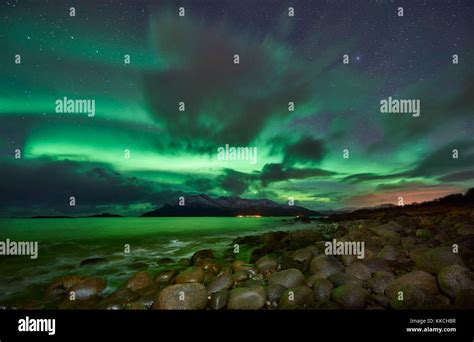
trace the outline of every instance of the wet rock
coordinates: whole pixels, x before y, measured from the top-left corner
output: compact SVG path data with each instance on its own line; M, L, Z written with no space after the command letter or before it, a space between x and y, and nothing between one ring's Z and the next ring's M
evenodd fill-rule
M190 266L192 267L189 267L185 270L179 273L176 277L174 281L175 284L192 283L202 283L204 279L204 272L200 267L194 266Z
M262 273L270 273L276 271L278 267L278 261L274 258L270 256L264 256L262 257L256 261L256 266L258 271Z
M319 279L321 278L317 275L310 275L310 276L306 278L306 285L310 287L313 287L314 284L317 279Z
M213 251L209 249L206 249L195 252L190 261L190 265L195 265L204 259L215 259L215 256Z
M155 275L154 279L152 280L156 283L170 283L176 275L176 270L172 269L170 270L166 270L162 271Z
M286 287L287 288L292 288L297 287L305 284L305 278L301 271L294 269L290 269L286 270L273 273L269 278L269 284L278 284Z
M366 301L368 298L368 292L360 286L352 284L346 284L333 289L331 298L334 302L338 304L341 308L346 309L364 309L366 305Z
M244 261L240 260L237 260L232 263L232 269L234 273L241 272L239 271L244 271L251 275L253 275L257 273L255 268L253 264L250 264Z
M202 283L207 286L210 283L215 279L217 273L209 271L208 272L204 272L204 275Z
M243 287L232 289L229 294L228 305L228 309L236 309L240 310L245 309L255 310L263 308L266 302L266 293L263 287Z
M140 289L145 288L153 284L153 282L148 273L144 271L141 271L136 273L126 282L125 287L131 289L132 291L136 291Z
M299 249L293 252L292 255L292 259L298 262L302 263L311 261L313 257L313 254L309 248L302 248L304 249Z
M208 298L207 295L207 291L204 285L197 283L187 283L183 284L178 284L169 286L160 291L160 292L151 309L180 310L195 310L204 309L207 305Z
M369 229L377 235L381 237L387 242L390 244L397 245L400 243L401 239L399 232L403 232L403 227L397 223L396 222L392 222L379 226Z
M412 236L406 236L408 237L403 237L401 240L401 244L404 249L406 250L410 250L414 248L416 244L416 238Z
M427 240L433 237L433 233L428 229L418 229L416 232L415 236L423 240Z
M169 258L165 257L167 258L162 258L157 260L157 263L158 265L171 264L174 262L173 259Z
M466 224L462 226L457 230L457 234L464 236L470 235L474 235L474 225Z
M148 287L140 289L134 293L139 297L135 301L143 304L148 310L153 305L156 298L156 294L162 289L164 285L155 283Z
M439 272L438 277L438 283L441 290L446 294L453 299L455 299L461 290L474 290L474 274L468 269L460 265L451 265L444 268Z
M99 278L89 278L76 285L69 289L69 294L74 293L75 300L86 300L91 298L103 291L106 288L107 282L105 279Z
M215 260L214 259L206 258L205 259L201 259L197 262L194 264L199 267L206 272L211 272L216 274L220 272L221 268L220 264Z
M358 279L362 281L365 281L371 278L371 272L369 268L366 265L359 261L353 263L347 267L345 272L348 274L353 276Z
M141 302L131 302L126 304L125 307L126 310L145 310L149 309L149 306L147 306Z
M384 271L378 271L374 273L372 278L367 282L367 287L375 293L379 294L383 294L388 284L394 280L395 280L395 276L391 273Z
M231 276L232 283L239 283L244 281L248 279L249 277L248 273L245 271L239 271L235 273Z
M333 274L327 278L332 284L336 287L346 284L349 284L362 285L362 281L355 277L349 274L343 272L340 272Z
M80 266L80 267L90 265L95 265L103 263L106 263L108 260L106 258L96 257L95 258L91 258L81 261Z
M287 250L294 250L306 247L310 245L314 245L315 243L324 239L322 233L312 230L299 230L301 231L296 231L288 233L281 241L281 243L285 248Z
M123 304L131 301L136 298L136 295L131 289L127 288L120 288L115 291L109 295L104 299L104 302L109 303L119 303Z
M211 282L208 284L207 289L209 293L213 293L218 292L224 289L229 289L232 285L233 283L231 275L228 273L223 273L218 276Z
M423 288L410 284L405 284L398 289L403 296L401 298L399 293L397 296L390 297L390 306L395 309L421 309L431 301L431 295Z
M435 295L438 293L438 289L437 285L436 278L430 274L426 272L417 270L406 274L394 280L388 284L385 290L386 295L392 300L398 297L398 292L409 286L413 286L421 289L425 292L430 295ZM412 291L414 295L418 294Z
M401 258L403 254L400 250L390 245L387 245L379 252L378 257L388 261L395 261Z
M212 309L217 310L223 309L227 304L229 295L229 290L227 289L222 289L222 290L212 293L211 296L209 303L209 307Z
M66 294L70 288L88 279L86 276L71 275L69 276L65 276L57 279L52 282L45 291L45 296L58 296Z
M354 255L343 255L342 257L341 255L341 260L344 265L347 266L358 260L356 256Z
M390 304L390 302L388 298L382 294L378 293L374 294L372 294L368 300L368 302L372 302L377 303L380 307L384 308L388 308Z
M321 255L313 258L310 264L310 273L315 274L322 278L326 278L333 274L337 273L344 270L344 266L334 256Z
M283 294L287 289L285 286L277 284L272 284L268 286L266 291L267 293L267 299L271 302L279 302L280 299Z
M417 257L415 263L417 268L424 271L435 274L439 273L444 267L455 264L459 265L463 264L461 259L458 254L454 253L451 247L437 247L426 252L422 254Z
M419 246L409 251L409 257L411 261L415 262L418 257L423 254L431 250L431 249L425 246Z
M186 258L183 258L179 260L177 264L178 266L187 267L191 264L190 260Z
M303 309L307 307L314 302L314 295L312 289L307 286L301 286L289 289L285 291L282 295L278 305L278 309Z
M379 236L382 236L387 233L393 232L400 233L404 231L404 230L403 226L398 223L394 221L385 224L370 228L370 230Z
M314 299L317 301L327 301L330 299L332 290L334 286L333 285L329 280L323 278L319 278L314 281L313 287Z
M245 281L240 283L239 286L242 287L255 287L264 286L265 284L265 282L263 280L259 279L249 279Z

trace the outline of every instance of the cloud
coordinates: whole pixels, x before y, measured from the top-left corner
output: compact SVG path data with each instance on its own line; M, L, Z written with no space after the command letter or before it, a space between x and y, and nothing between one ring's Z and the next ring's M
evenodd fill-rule
M315 139L311 137L304 137L300 139L300 140L293 144L287 145L284 149L284 163L288 163L287 164L300 162L301 163L316 163L320 162L323 158L325 154L325 150L324 143L322 140Z
M285 43L276 41L270 34L262 39L248 35L244 32L235 33L223 24L208 23L204 24L192 19L191 15L176 21L176 15L165 12L155 18L152 28L152 39L158 55L166 66L163 70L144 74L146 97L156 120L162 123L171 136L175 137L174 143L170 148L191 151L215 150L215 146L225 143L242 146L255 140L271 120L282 119L288 116L288 101L296 102L301 109L307 103L313 101L315 83L315 78L307 70L319 70L328 65L332 65L333 60L321 60L311 63L304 61ZM306 147L300 154L302 158L310 158L315 157ZM240 56L240 64L236 65L233 60L235 53ZM185 111L178 111L178 105L181 101L185 103ZM320 157L319 146L313 153ZM309 143L317 144L316 140Z
M177 192L164 188L159 188L155 184L133 177L124 176L105 165L64 160L58 161L43 158L35 160L22 159L9 161L5 160L0 162L0 168L2 172L2 181L0 185L0 203L1 207L22 207L27 211L34 207L42 209L41 215L51 211L69 214L74 214L87 212L97 206L110 206L117 205L126 206L147 203L156 204L165 202L177 196ZM73 195L76 199L76 207L69 207L69 197Z
M472 180L474 180L474 169L469 169L471 170L457 172L451 173L444 176L438 178L439 181L448 182L462 182Z

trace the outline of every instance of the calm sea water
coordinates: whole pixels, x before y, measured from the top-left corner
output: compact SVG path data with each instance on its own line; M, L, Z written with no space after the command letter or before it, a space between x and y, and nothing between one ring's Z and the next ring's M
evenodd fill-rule
M283 222L281 217L268 218L94 218L72 219L0 219L0 242L8 239L16 241L39 241L39 256L34 261L27 256L0 256L0 303L16 299L33 298L41 298L41 290L57 277L72 274L106 277L108 281L106 292L110 292L121 286L134 272L147 266L152 273L166 267L157 264L158 259L168 257L177 260L190 256L199 249L212 248L218 255L231 246L232 240L238 236L257 234L274 230L294 230L308 227L300 224ZM96 257L107 258L106 262L94 265L79 266L82 260ZM124 244L131 245L131 254L124 254Z

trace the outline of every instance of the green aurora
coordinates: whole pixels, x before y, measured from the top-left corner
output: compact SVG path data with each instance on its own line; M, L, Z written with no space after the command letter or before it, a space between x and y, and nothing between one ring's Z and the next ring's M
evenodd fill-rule
M235 2L201 1L185 2L186 16L180 18L173 2L81 3L76 6L76 17L69 16L69 5L54 1L40 6L35 2L9 2L0 4L0 180L0 216L18 216L96 213L106 211L126 215L137 215L188 194L206 193L211 196L239 196L247 198L268 198L283 204L292 196L299 205L318 210L396 203L400 195L408 204L467 190L474 178L474 54L472 21L462 7L406 6L407 17L397 18L394 3L377 4L368 2L359 9L346 4L321 4L316 10L296 7L296 18L288 17L286 2ZM404 114L381 114L379 101L389 97L421 100L421 117ZM217 159L217 148L224 145L258 147L257 163ZM95 99L96 116L55 112L56 99ZM69 196L76 196L77 207L69 208ZM342 64L343 54L350 54L350 64ZM459 64L452 64L452 54L459 54ZM178 111L178 102L185 102L185 112ZM239 54L240 64L233 64L233 54ZM15 54L21 54L21 64L15 64ZM452 158L453 149L459 150L459 158ZM294 111L288 111L288 102L294 102ZM124 55L130 55L130 64L124 63ZM15 150L21 150L21 158L15 159ZM349 151L349 159L343 156L345 148Z

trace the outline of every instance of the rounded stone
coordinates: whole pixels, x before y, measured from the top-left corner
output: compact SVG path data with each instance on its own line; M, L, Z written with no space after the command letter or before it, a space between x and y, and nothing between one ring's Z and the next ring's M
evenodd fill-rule
M282 295L278 305L278 309L303 309L311 305L314 301L314 296L313 292L311 288L307 286L300 286L298 287L289 289L285 291Z
M176 274L176 270L164 270L155 275L154 279L152 280L156 283L168 283L172 281Z
M262 257L256 261L256 266L259 272L272 272L278 269L278 262L275 258L268 256L264 256Z
M351 284L346 284L335 288L332 292L332 300L339 305L342 309L352 309L356 310L360 309L364 309L366 305L366 301L368 298L368 292L361 287L357 285Z
M149 275L146 271L140 271L142 272L137 272L126 282L125 287L131 289L132 291L136 291L143 288L147 287L153 284L153 282Z
M207 287L208 291L208 293L213 293L218 292L224 289L229 289L232 285L233 283L231 275L227 273L222 273L211 281L208 285Z
M436 278L430 274L426 272L422 271L412 271L392 281L386 286L385 291L386 295L391 299L397 298L399 291L408 286L412 286L420 288L424 290L427 294L434 295L438 294L438 288Z
M455 299L461 290L474 290L474 274L470 270L463 266L459 265L451 265L442 269L438 275L438 283L441 290L451 298Z
M231 290L229 294L228 307L229 309L246 310L256 310L260 309L264 307L266 302L266 293L263 287L245 287L235 288Z
M199 267L195 266L193 266L189 267L177 275L174 281L176 283L174 284L193 283L202 283L205 275L203 270Z
M444 267L455 264L459 265L463 265L462 261L458 254L454 253L452 247L438 247L429 250L415 258L415 263L417 268L424 271L434 274L438 274Z
M197 283L187 283L183 284L170 285L161 290L151 309L180 310L195 310L204 309L207 305L208 298L207 295L207 291L204 285Z
M287 287L285 288L290 288L297 287L305 284L305 278L301 271L294 269L290 269L273 273L269 278L269 284L277 284Z
M349 265L346 269L346 274L349 274L362 281L365 281L371 278L371 272L369 268L366 265L359 261L358 261Z
M333 274L340 272L344 270L344 266L338 259L333 256L324 255L320 255L313 258L310 264L310 273L315 274L322 278L326 278Z
M89 299L101 292L106 288L107 282L105 279L99 278L90 278L74 286L69 290L69 294L74 293L75 300L84 300Z
M334 286L333 285L329 280L323 278L319 278L314 281L313 287L314 297L316 301L320 301L322 302L327 301L330 299L332 290Z
M222 309L227 305L229 294L229 290L227 289L222 289L222 290L212 293L210 297L209 306L211 309L218 310Z

